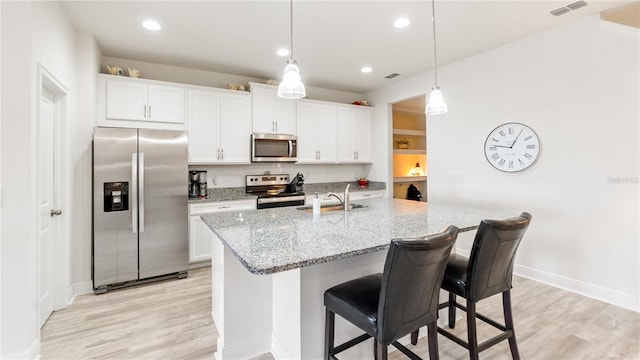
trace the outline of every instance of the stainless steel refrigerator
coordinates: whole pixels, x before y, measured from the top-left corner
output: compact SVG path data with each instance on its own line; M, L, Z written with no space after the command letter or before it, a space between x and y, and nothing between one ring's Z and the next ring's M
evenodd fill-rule
M187 137L185 132L160 130L97 127L94 132L93 151L93 284L95 293L103 293L110 289L173 276L186 277L188 266L187 199L186 186L188 179L187 152Z

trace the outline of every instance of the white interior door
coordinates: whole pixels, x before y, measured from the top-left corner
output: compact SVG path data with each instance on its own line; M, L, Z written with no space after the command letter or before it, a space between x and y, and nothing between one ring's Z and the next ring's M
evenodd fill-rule
M39 190L38 194L39 214L39 257L40 273L39 294L40 316L40 327L44 324L54 309L54 303L52 291L54 278L53 253L56 232L54 228L55 224L54 179L55 141L54 143L56 113L55 98L53 94L43 87L40 101L38 131L38 176Z

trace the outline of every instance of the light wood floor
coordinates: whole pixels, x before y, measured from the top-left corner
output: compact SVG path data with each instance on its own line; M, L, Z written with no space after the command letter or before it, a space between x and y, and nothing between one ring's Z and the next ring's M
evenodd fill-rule
M211 319L210 268L191 270L187 279L167 281L98 295L80 295L67 309L55 312L42 329L41 359L213 359L216 349L217 331ZM523 278L515 277L512 293L516 332L522 359L566 360L599 359L640 359L640 314L584 297ZM464 349L444 337L438 336L440 359L469 359ZM501 320L500 296L496 296L479 303L477 311ZM503 342L481 353L481 360L511 359L507 343ZM421 338L417 346L411 348L424 358L428 359L426 339ZM493 334L487 327L479 326L479 336L482 341ZM466 329L463 319L456 323L455 333L464 336ZM396 351L390 355L390 359L405 359L404 355ZM270 354L266 354L254 360L271 360Z

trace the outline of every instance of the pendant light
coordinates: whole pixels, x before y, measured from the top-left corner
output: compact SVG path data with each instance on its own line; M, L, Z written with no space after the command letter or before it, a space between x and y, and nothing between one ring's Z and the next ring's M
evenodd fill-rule
M291 99L297 99L304 98L306 95L305 87L301 81L299 69L296 62L293 57L293 0L290 0L290 46L291 44L290 58L287 62L287 64L284 69L283 79L278 88L278 96L282 98Z
M438 86L437 77L437 72L436 31L435 8L435 0L432 0L432 13L433 33L434 55L434 68L435 86L430 93L425 111L427 115L437 115L446 113L448 110L446 103L444 101L443 95L441 91Z

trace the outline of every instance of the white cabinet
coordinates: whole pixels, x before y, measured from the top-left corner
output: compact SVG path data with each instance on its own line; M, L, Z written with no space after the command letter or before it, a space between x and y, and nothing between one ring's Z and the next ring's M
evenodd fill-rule
M189 90L188 97L188 109L189 164L250 164L250 136L251 132L250 125L250 97L248 93L233 93L226 90Z
M298 163L335 163L337 158L337 119L337 107L332 104L307 100L298 100L297 105L298 154Z
M256 210L256 200L250 199L248 200L243 200L216 202L189 204L189 263L211 260L212 256L212 246L214 235L210 228L204 222L201 218L201 215L222 212L245 210Z
M366 163L371 162L371 109L354 106L338 106L338 162L343 163Z
M121 127L137 127L167 129L184 129L185 117L185 88L178 86L171 86L163 82L105 75L99 75L98 80L98 125Z
M296 134L296 100L282 99L277 96L277 86L273 86L264 84L250 83L251 95L252 93L253 132L258 133Z

